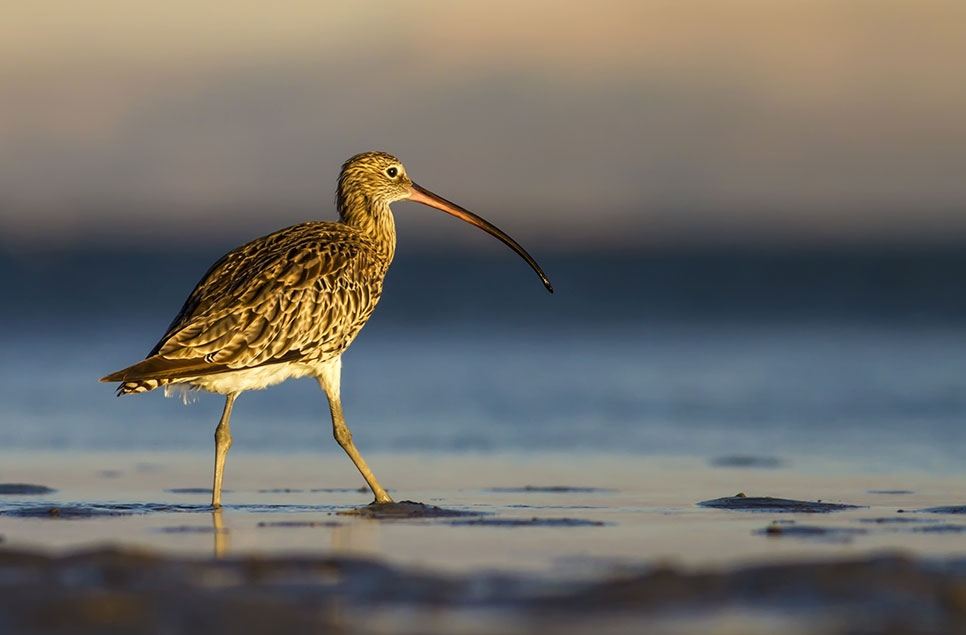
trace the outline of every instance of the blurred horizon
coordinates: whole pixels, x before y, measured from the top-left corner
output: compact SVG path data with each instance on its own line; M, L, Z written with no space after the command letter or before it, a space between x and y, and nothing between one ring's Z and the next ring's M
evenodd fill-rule
M966 245L966 86L959 73L966 56L966 4L954 1L751 0L678 2L673 0L464 4L429 0L403 3L237 3L223 8L180 0L154 5L94 0L14 4L0 26L0 248L10 252L123 246L197 250L212 245L212 259L237 244L299 221L335 219L332 197L339 166L350 154L380 148L400 156L415 181L496 223L532 251L547 252L746 247L750 248ZM401 241L416 250L486 249L487 238L431 211L395 205Z
M511 449L716 457L726 447L764 456L843 457L891 470L911 466L961 471L966 406L966 295L961 291L966 262L966 2L951 1L847 0L629 0L460 3L429 0L407 2L149 3L53 0L7 6L0 27L0 275L5 356L0 356L0 441L6 449L208 448L221 399L202 397L196 408L116 397L97 379L140 358L162 334L198 280L217 258L243 242L301 221L334 218L333 191L341 162L357 152L381 148L399 156L416 182L492 221L527 248L555 285L551 296L523 261L498 241L444 214L407 202L394 205L400 243L378 308L345 358L344 397L360 448L451 453ZM237 426L250 447L283 452L332 443L319 387L307 378L245 395Z

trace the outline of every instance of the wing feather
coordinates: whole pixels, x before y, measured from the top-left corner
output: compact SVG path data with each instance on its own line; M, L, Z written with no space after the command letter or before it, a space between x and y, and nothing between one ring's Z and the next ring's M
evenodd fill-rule
M167 331L145 361L103 379L107 381L187 378L295 360L314 360L342 353L374 310L388 264L366 235L341 223L303 223L253 241L225 255L213 265L192 292Z

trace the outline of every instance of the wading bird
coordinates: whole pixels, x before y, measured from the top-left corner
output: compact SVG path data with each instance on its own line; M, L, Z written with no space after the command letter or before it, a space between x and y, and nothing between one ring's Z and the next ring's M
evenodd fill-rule
M102 378L101 382L120 382L117 395L145 392L163 386L167 395L174 388L202 390L226 395L226 403L215 433L215 459L212 506L220 508L225 459L232 443L229 421L234 401L241 392L266 388L290 378L315 377L328 398L335 439L355 464L375 496L375 503L393 502L353 444L343 413L340 398L341 356L365 324L380 298L384 278L396 248L395 223L389 204L403 200L414 201L442 210L490 233L517 252L534 269L549 292L553 291L549 280L531 256L512 238L484 219L412 182L399 160L384 152L368 152L351 157L342 167L337 188L338 222L308 222L291 226L238 247L218 260L201 279L159 342L143 361Z

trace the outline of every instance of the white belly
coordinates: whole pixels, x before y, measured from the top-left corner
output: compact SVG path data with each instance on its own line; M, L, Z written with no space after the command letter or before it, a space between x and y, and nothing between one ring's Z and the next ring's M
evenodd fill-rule
M165 396L169 397L190 390L203 390L214 393L224 394L263 389L291 378L299 378L309 376L317 377L331 371L330 367L340 368L339 357L329 361L306 364L298 363L284 363L222 373L189 379L174 383L165 386Z

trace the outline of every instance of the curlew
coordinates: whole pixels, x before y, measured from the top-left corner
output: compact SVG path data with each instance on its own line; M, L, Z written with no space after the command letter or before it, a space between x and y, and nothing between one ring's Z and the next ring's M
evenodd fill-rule
M489 232L519 254L537 273L550 293L554 289L534 259L512 238L484 219L412 182L399 160L384 152L367 152L345 161L338 180L336 202L340 221L300 223L242 245L219 259L205 274L157 344L143 361L102 378L101 382L120 382L117 395L146 392L156 388L200 390L226 395L225 407L215 431L215 462L211 506L220 507L225 460L232 443L229 420L236 397L244 391L262 389L290 378L315 377L328 399L335 438L361 473L378 503L393 502L354 445L343 414L340 396L341 356L365 324L380 298L384 277L395 253L396 235L390 203L407 199L441 210Z

